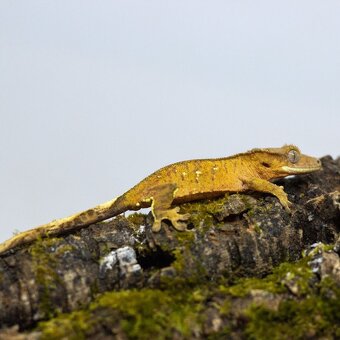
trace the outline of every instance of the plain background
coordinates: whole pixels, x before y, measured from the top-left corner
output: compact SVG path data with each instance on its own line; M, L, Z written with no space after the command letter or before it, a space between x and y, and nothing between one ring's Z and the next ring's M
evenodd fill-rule
M292 143L298 145L304 153L316 156L331 154L334 158L340 154L339 128L340 124L340 1L201 1L197 0L183 1L132 1L40 0L20 1L0 0L0 218L0 241L9 238L15 230L24 230L96 205L121 194L147 175L162 166L179 160L225 156L257 147L269 147Z

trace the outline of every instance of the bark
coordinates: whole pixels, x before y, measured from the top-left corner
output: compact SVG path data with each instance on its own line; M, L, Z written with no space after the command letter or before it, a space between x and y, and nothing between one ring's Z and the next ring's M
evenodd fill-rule
M283 338L296 328L283 329L281 319L298 320L299 315L307 320L303 335L295 333L296 337L340 336L340 259L340 244L338 240L340 227L340 158L334 160L329 156L322 158L323 170L316 173L286 179L279 182L285 189L293 206L291 215L287 214L275 197L258 193L232 194L217 200L195 202L181 205L182 212L190 212L191 216L187 232L178 232L164 222L160 233L151 233L152 215L135 214L127 217L121 216L57 238L43 239L0 258L0 338L34 339L39 338L141 338L153 336L160 338L204 338L209 337L248 338L272 335ZM325 311L312 312L308 304L325 302ZM295 302L306 304L306 310L300 311Z

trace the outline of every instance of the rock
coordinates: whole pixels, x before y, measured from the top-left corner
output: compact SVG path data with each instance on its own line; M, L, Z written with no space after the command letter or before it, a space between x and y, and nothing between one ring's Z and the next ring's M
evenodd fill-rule
M46 339L52 336L71 338L151 338L237 338L287 338L303 336L330 338L340 336L339 248L340 213L339 206L340 178L340 160L323 157L323 171L279 181L293 202L292 215L286 212L275 197L260 193L232 194L217 199L183 204L180 211L191 214L187 232L178 232L164 222L160 233L151 233L152 215L135 214L128 217L121 216L57 238L43 239L0 258L0 321L2 333Z

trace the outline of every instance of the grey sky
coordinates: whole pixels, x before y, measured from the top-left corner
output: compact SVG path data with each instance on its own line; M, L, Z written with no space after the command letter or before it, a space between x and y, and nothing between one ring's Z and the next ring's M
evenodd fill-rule
M340 1L149 1L80 1L67 0L17 1L1 0L0 5L0 164L1 205L0 224L0 241L9 238L15 229L22 230L71 214L115 197L161 166L183 159L225 156L257 147L281 146L286 143L296 143L305 153L317 156L340 154Z

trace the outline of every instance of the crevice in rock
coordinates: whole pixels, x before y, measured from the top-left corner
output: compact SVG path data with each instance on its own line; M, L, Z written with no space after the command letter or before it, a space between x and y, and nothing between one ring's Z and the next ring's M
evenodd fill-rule
M171 253L169 251L165 251L161 248L157 247L155 251L151 251L147 253L137 253L137 260L143 270L147 270L151 268L157 268L159 269L167 267L171 265L175 260L175 256Z

